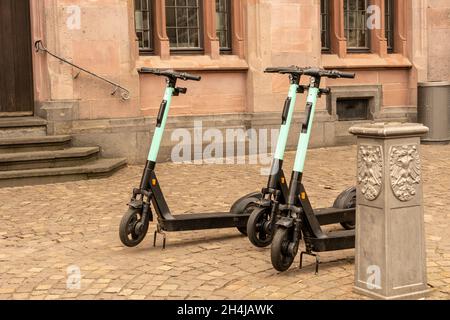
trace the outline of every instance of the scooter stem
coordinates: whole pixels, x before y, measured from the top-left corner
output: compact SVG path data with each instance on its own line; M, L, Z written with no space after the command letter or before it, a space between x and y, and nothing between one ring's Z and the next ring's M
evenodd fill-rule
M308 147L310 139L315 112L318 97L319 93L319 85L313 76L311 79L311 84L308 91L307 102L305 110L306 114L306 118L302 126L298 143L296 155L293 170L300 173L303 173L307 152Z
M159 117L157 126L154 133L149 153L148 158L149 161L154 163L156 162L160 147L167 120L172 98L175 88L168 82L160 110L162 111L161 118Z
M276 146L276 148L271 167L270 176L268 182L268 189L276 189L280 179L281 170L285 152L288 136L291 124L293 117L295 107L297 95L299 92L300 75L290 75L290 86L289 90L288 95L285 102L282 115L282 122Z
M287 115L282 124L280 130L276 147L274 158L281 160L283 160L287 142L288 135L293 115L296 102L296 98L297 92L299 85L296 83L291 83L289 90L288 97L285 103L285 108L289 108Z

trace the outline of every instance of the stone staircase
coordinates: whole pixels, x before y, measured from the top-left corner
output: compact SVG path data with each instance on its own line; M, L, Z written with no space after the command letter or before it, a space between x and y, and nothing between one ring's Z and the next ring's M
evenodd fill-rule
M122 158L108 159L100 158L100 147L72 147L72 137L67 135L51 136L46 136L46 121L36 117L21 117L19 118L0 118L0 187L7 187L42 184L105 177L110 175L126 165L126 159Z

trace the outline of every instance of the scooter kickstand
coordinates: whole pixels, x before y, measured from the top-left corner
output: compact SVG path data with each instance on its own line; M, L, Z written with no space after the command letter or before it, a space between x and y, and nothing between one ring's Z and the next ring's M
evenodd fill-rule
M160 234L163 236L163 250L165 249L166 245L166 234L161 228L159 224L157 224L156 230L154 232L154 238L153 247L157 247L156 246L157 235Z
M319 271L320 258L317 254L315 255L314 255L316 259L315 274L316 275L318 275Z
M304 254L309 255L315 257L316 262L315 265L315 274L317 275L319 270L320 258L318 254L314 254L306 251L302 251L300 254L300 260L299 269L302 269L303 260L303 256Z

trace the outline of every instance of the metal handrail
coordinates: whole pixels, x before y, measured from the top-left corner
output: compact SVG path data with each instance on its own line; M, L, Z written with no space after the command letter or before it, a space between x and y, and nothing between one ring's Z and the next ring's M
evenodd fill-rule
M90 75L106 82L114 86L114 90L111 94L111 95L115 95L119 89L122 100L129 100L130 98L130 91L127 89L118 84L98 75L79 66L63 58L58 56L47 49L42 42L42 40L39 40L35 42L35 46L36 52L40 52L41 51L45 52L51 56L73 67ZM75 76L75 80L78 77L79 73Z

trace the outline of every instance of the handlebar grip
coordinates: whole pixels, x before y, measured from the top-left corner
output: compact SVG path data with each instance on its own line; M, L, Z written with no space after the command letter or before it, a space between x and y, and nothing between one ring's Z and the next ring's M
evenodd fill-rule
M293 71L298 67L291 65L293 66L283 67L268 67L263 71L266 73L277 73Z
M181 76L186 80L200 81L203 78L200 76L198 76L186 73L182 73Z
M355 77L355 73L340 72L338 73L340 78L354 79Z
M138 70L140 71L138 72L143 73L160 74L160 70L159 69L144 67L143 67Z
M280 69L280 68L269 67L265 69L264 72L265 73L278 73Z

